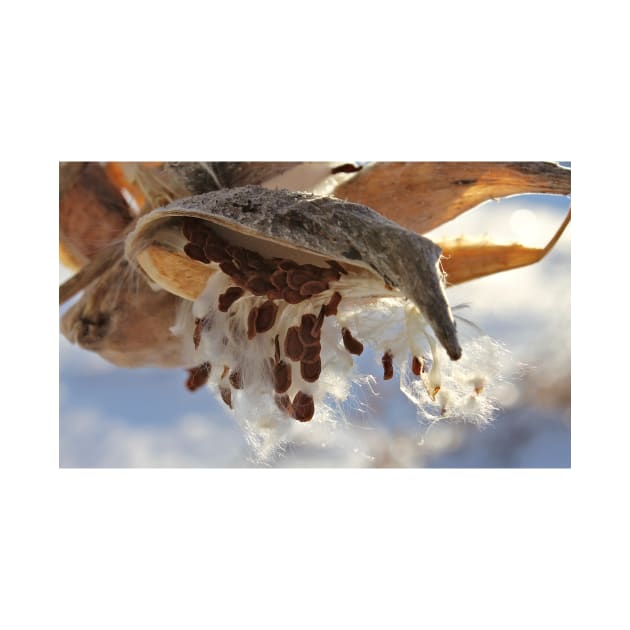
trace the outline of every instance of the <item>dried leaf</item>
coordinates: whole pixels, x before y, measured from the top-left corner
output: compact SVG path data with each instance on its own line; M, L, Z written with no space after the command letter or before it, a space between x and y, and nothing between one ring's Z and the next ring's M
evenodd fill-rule
M79 269L95 256L98 251L120 237L133 220L128 205L120 192L110 181L101 166L96 163L60 163L60 200L59 204L60 246L60 260L71 269Z
M443 252L442 266L447 275L447 285L455 285L484 276L525 266L538 262L551 250L564 231L570 220L570 210L565 219L548 244L543 248L529 248L519 244L503 245L488 243L468 243L462 240L438 243Z
M553 163L535 162L399 162L395 163L376 163L365 168L333 191L338 198L366 205L399 224L420 233L425 233L489 199L524 193L570 194L570 171Z

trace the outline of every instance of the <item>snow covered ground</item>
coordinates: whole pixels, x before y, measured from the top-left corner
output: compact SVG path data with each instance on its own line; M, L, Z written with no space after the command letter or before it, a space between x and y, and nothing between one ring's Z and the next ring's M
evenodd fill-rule
M302 441L292 445L271 465L281 467L570 467L570 225L553 251L539 264L477 280L449 289L450 304L468 303L465 316L510 350L513 366L497 391L499 409L492 424L484 428L454 423L436 423L428 429L419 423L414 406L401 394L397 380L382 382L375 357L367 351L360 359L361 370L376 374L375 396L364 388L357 391L358 399L347 408L347 420L333 428L311 424ZM137 369L127 370L112 366L98 356L75 347L60 336L60 467L240 467L253 465L245 439L228 410L205 389L190 394L185 387L186 373L182 370ZM437 229L430 237L485 236L500 242L518 242L532 246L543 246L559 226L570 204L567 197L528 195L488 203Z

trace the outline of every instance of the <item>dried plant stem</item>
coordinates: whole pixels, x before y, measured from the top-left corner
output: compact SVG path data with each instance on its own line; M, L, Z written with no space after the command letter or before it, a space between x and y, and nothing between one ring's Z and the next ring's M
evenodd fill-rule
M59 287L59 300L60 306L89 285L111 267L118 258L123 254L124 242L117 242L106 247L99 252L91 261Z

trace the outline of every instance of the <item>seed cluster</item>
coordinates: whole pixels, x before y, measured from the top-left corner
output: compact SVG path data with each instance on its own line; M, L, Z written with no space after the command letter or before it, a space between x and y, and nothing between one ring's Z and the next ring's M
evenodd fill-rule
M205 264L214 263L235 283L218 297L218 310L228 312L234 303L248 293L267 298L263 303L252 307L247 318L247 337L250 341L258 334L267 332L274 327L279 308L278 300L294 305L305 301L330 289L330 283L339 280L347 271L336 261L327 261L329 268L324 268L309 264L299 264L292 260L281 258L265 258L257 253L228 243L213 231L206 221L186 217L180 226L187 241L184 250L189 257ZM336 290L325 305L321 306L318 314L311 313L303 314L298 324L288 327L282 341L277 334L274 340L275 354L268 361L273 383L276 404L298 421L309 421L314 416L314 399L309 393L299 390L291 400L288 393L293 381L291 362L299 363L301 379L307 383L316 383L322 371L320 338L324 317L336 315L342 295ZM221 378L220 394L226 404L232 407L232 389L243 389L243 380L240 371L232 371L227 379ZM364 345L354 338L347 328L342 329L343 344L350 353L360 355ZM202 331L206 323L204 319L196 319L193 338L196 349L199 345Z
M290 304L297 304L329 289L329 283L340 279L341 275L347 272L335 261L329 261L329 268L323 268L310 264L301 265L289 259L275 258L268 259L250 250L229 244L214 232L207 222L186 217L182 222L182 232L188 241L183 250L190 258L206 264L213 262L218 264L222 272L230 276L236 286L229 289L219 297L219 308L224 312L247 291L257 296L265 296L270 300L284 300Z

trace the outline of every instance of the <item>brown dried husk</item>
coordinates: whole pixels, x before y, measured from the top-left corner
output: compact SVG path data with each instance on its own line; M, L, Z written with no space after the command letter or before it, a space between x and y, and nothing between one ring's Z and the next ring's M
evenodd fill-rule
M148 273L152 280L168 290L178 291L172 284L173 273L166 271L172 259L178 261L185 242L177 223L183 217L207 220L231 242L248 248L265 256L284 256L297 260L318 259L324 267L327 259L337 260L346 266L362 270L382 279L384 296L392 288L397 289L417 305L452 358L458 358L461 354L452 314L445 296L438 266L440 251L430 240L392 223L367 207L334 199L281 190L271 191L255 185L208 193L176 201L141 218L126 242L126 255ZM190 266L205 270L207 279L212 267L200 263ZM147 262L147 252L153 259L161 259L161 263Z

